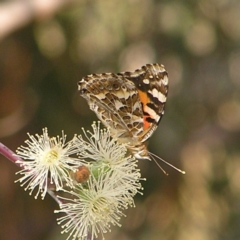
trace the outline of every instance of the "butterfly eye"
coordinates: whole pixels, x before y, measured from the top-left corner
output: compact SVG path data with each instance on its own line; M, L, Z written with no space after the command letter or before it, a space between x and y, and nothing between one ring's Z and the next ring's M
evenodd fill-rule
M79 91L80 95L82 95L86 93L88 91L84 88L80 90Z

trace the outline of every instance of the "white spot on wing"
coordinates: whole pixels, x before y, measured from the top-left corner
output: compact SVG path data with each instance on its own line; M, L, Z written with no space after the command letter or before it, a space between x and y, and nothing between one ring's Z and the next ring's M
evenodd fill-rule
M152 91L149 91L152 93L153 97L158 98L158 91L155 87Z
M158 121L160 117L158 116L154 110L146 105L144 107L144 111L148 113L152 119L153 118L156 122Z
M158 92L158 100L163 103L166 102L166 96L160 92Z
M152 94L152 96L156 98L162 103L166 102L166 96L159 91L155 88L151 91L147 91Z
M149 82L150 84L149 79L143 79L143 83L145 84L149 84Z

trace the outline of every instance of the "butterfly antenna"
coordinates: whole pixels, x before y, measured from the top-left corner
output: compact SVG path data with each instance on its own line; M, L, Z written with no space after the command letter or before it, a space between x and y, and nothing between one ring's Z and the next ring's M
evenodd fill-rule
M183 174L187 173L186 172L176 167L163 159L158 156L154 154L149 152L149 154L151 158L163 172L165 175L169 175L168 174L160 165L155 158L159 159L160 160L166 164L179 172Z
M151 158L161 170L164 174L168 176L169 175L160 165L153 156L149 155L151 156Z

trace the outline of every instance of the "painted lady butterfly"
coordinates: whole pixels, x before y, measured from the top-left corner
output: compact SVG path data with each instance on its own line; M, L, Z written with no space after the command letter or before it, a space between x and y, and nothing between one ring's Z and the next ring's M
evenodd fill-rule
M148 64L132 72L111 73L93 74L85 76L78 84L78 88L80 95L86 99L89 105L91 110L95 112L98 117L106 127L110 128L111 136L118 141L122 143L126 143L127 148L132 152L137 159L150 159L150 154L147 149L146 145L146 141L155 131L164 113L164 107L167 99L168 87L168 75L163 65L155 64Z

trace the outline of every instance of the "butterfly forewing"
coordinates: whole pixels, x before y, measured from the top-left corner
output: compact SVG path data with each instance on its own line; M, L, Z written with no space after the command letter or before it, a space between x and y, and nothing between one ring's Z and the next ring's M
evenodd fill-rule
M165 69L162 65L156 64L148 64L139 69L135 70L134 72L130 72L120 73L127 79L133 82L138 92L139 97L142 105L143 116L142 117L144 120L143 130L139 136L142 142L146 141L152 134L157 127L159 123L164 112L164 107L166 102L168 90L168 75Z
M78 83L78 88L80 93L87 101L90 107L97 115L104 125L110 129L112 137L119 141L128 143L129 149L136 153L138 152L142 152L142 156L138 153L143 158L148 156L148 154L144 143L154 132L164 112L164 108L166 101L168 89L168 78L167 73L163 66L158 64L148 64L139 69L138 69L133 72L124 72L115 74L111 73L93 74L87 76Z

